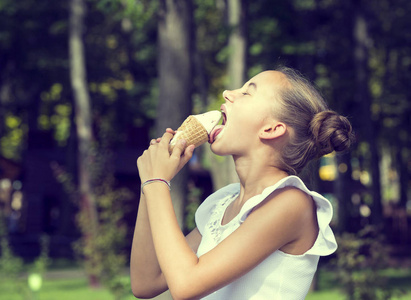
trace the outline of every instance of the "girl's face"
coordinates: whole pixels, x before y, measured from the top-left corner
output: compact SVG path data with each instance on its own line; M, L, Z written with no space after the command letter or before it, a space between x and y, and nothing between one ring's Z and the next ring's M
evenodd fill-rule
M256 145L261 142L258 134L264 129L264 125L273 120L272 115L273 104L277 95L279 90L286 84L287 80L285 76L281 72L275 71L266 71L257 75L244 84L244 86L238 89L229 91L224 91L223 95L225 102L221 107L223 114L224 121L222 126L217 126L210 135L211 149L215 154L222 155L246 155L252 151Z

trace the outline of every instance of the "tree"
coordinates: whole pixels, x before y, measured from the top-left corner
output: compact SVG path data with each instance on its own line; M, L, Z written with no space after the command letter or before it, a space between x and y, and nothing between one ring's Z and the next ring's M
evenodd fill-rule
M364 1L353 1L355 10L353 27L354 47L354 63L356 70L356 92L357 102L362 104L361 108L364 116L363 121L363 129L365 133L364 138L369 145L370 155L370 164L372 183L371 193L372 197L372 211L371 216L372 224L377 225L382 224L383 220L380 176L379 161L380 163L378 141L376 131L377 125L373 120L370 113L371 109L371 98L369 90L368 59L370 51L370 46L371 40L368 31L368 26L366 17L363 10Z
M355 131L358 127L357 108L357 101L359 101L359 97L355 97L355 75L354 50L353 27L345 25L353 23L352 13L354 9L349 1L326 3L317 0L313 13L317 21L315 28L315 63L314 67L316 83L320 88L326 99L331 109L335 110L341 114L348 117L352 123ZM338 217L338 224L336 229L341 232L352 230L356 230L357 223L351 222L353 207L351 200L353 193L358 192L353 189L353 184L351 164L351 153L336 155L336 177L332 185L333 193L337 199L338 203L338 209L336 213Z
M90 170L90 165L93 159L91 153L93 141L91 110L86 71L83 39L84 21L86 14L86 9L84 0L71 0L70 5L69 39L71 84L72 84L75 108L75 118L77 131L78 145L77 161L78 163L79 201L81 212L84 218L87 218L89 226L81 229L86 230L83 232L84 246L88 251L84 251L86 264L90 264L87 269L89 277L89 282L91 286L95 287L99 285L97 274L93 273L94 266L93 257L94 253L93 246L97 233L97 214Z
M356 44L354 38L353 27L346 26L345 30L341 30L339 40L335 40L334 48L330 49L333 53L332 55L336 58L336 62L329 62L332 70L330 73L333 79L333 107L341 114L347 116L351 119L355 116L353 103L360 103L362 95L358 91L366 92L367 86L362 85L364 82L357 81L355 76L359 61L356 60L355 56L356 52L352 50ZM351 154L349 152L336 155L337 176L334 184L335 192L338 202L338 224L336 229L340 232L355 231L358 224L351 221L353 217L352 204L351 198L354 191L351 187L353 186L351 162ZM352 25L356 18L352 16L352 10L356 11L355 7L352 7L352 2L341 3L336 9L340 10L338 15L333 22L332 30L348 20ZM343 74L345 80L341 80L337 73ZM343 47L348 54L343 51L339 51L338 47ZM357 83L358 89L356 90L351 88ZM354 66L354 68L347 68L347 64ZM346 94L341 92L348 89Z
M61 3L49 2L40 3L30 0L18 1L0 0L0 63L1 67L0 82L0 153L5 156L16 161L21 161L25 159L26 150L30 148L28 141L36 143L38 141L39 117L43 108L43 93L47 92L55 82L67 82L67 36L64 30L67 20L65 16L65 5Z
M192 59L193 51L192 43L193 39L192 22L192 5L190 0L161 0L160 5L158 28L158 65L159 87L159 95L156 122L156 132L158 137L162 135L168 126L176 130L182 122L191 112L192 106L191 99L192 91L193 63ZM177 218L181 227L183 226L184 214L184 208L187 191L188 170L185 167L173 180L173 187L171 191L173 203Z
M229 0L227 8L229 32L230 31L228 39L228 55L227 72L228 80L227 89L236 89L242 86L246 82L247 59L247 43L246 18L245 14L246 10L246 1L242 0ZM216 157L212 154L211 159L212 163L211 168L213 179L214 188L218 189L230 183L238 181L238 177L236 173L235 166L231 156L229 157Z
M370 56L371 80L370 85L373 98L373 117L379 121L379 137L384 147L392 153L392 157L399 179L399 206L402 210L406 210L407 198L409 187L410 170L407 166L410 156L409 150L411 141L409 132L411 107L409 100L411 96L410 90L406 87L411 79L409 69L410 51L409 34L406 30L411 24L410 20L406 16L411 8L411 3L407 1L396 1L386 0L366 3L373 18L369 25L369 32L373 39L374 48ZM392 196L388 200L395 201ZM388 189L393 188L391 184Z

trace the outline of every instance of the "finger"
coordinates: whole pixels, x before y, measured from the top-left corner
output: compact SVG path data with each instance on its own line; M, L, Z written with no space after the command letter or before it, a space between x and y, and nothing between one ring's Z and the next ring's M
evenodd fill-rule
M173 129L169 128L168 129L167 127L166 132L171 132L169 133L175 134L175 131Z
M144 162L144 160L147 154L147 150L146 150L141 154L142 155L138 157L137 162L137 166L139 169Z
M178 141L174 147L172 152L172 156L176 156L179 157L183 154L185 149L186 149L186 140L182 139Z
M160 144L167 145L167 148L170 141L173 137L174 136L171 132L167 132L167 130L163 135L161 139Z
M150 145L153 145L157 143L157 140L156 139L152 139L150 142Z
M195 147L195 145L190 145L187 147L186 148L182 157L182 163L185 164L192 158Z

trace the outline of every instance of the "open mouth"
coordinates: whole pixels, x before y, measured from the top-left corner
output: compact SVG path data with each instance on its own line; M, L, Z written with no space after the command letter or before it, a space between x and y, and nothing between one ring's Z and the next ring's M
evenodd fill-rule
M209 135L209 142L210 144L214 143L220 133L224 130L227 120L226 112L224 107L222 106L221 108L223 120L221 125L216 125Z

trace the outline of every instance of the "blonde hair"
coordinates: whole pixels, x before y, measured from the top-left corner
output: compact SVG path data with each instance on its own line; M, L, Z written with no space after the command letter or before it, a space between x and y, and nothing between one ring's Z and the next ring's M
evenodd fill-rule
M334 151L344 151L349 149L354 140L354 136L351 125L348 119L329 109L323 98L311 83L293 69L285 67L281 67L276 70L280 72L287 78L288 84L283 87L280 92L276 104L274 115L279 121L284 123L291 128L289 141L282 149L280 160L281 168L290 174L295 175L301 172L308 162L312 160Z

